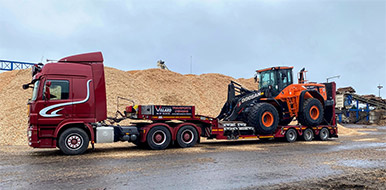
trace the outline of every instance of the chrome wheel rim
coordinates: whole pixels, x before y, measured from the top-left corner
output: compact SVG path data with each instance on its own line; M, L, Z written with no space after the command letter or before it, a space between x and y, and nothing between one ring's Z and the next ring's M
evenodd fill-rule
M181 140L186 144L188 144L192 142L194 138L194 134L191 130L187 129L185 130L181 133Z
M67 148L73 150L77 150L81 148L84 142L83 137L80 135L76 133L71 133L73 134L68 135L65 141L65 144Z
M161 145L165 143L166 141L166 134L165 132L161 130L158 130L154 132L152 136L152 140L154 144L159 145Z

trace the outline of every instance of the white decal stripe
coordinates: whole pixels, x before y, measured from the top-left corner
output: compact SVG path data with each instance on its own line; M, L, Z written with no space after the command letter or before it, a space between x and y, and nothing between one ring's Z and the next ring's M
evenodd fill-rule
M43 109L39 112L40 115L44 117L56 117L61 116L61 114L57 114L57 112L61 111L63 108L56 110L52 111L51 114L47 114L47 113L49 110L63 106L78 104L84 103L88 101L90 96L90 82L92 81L91 79L87 81L87 95L85 99L80 101L74 102L69 102L57 104L49 106Z

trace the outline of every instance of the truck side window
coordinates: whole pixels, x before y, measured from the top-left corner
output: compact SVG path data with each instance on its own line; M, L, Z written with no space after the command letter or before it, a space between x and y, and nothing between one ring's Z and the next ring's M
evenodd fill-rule
M49 87L50 93L50 100L59 100L68 99L69 97L69 81L65 80L47 80L51 82L51 86ZM44 97L43 98L44 100Z

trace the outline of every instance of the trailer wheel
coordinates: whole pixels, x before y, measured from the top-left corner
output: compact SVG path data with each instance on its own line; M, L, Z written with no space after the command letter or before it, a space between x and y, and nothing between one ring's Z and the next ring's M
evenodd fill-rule
M326 141L327 140L329 136L329 132L327 128L322 128L319 133L319 140L324 141Z
M303 107L299 115L298 119L301 124L307 126L316 126L320 124L323 120L324 114L323 108L321 103L318 99L312 98L305 100Z
M302 137L304 141L312 141L314 137L314 133L312 129L308 128L303 132L303 133Z
M268 134L273 134L276 129L278 125L279 120L279 116L277 111L275 107L272 105L268 103L258 103L252 107L248 113L248 120L247 122L249 126L252 126L256 128L257 134L263 134L261 135Z
M198 134L196 130L193 126L187 125L185 126L183 126L178 130L177 135L177 141L178 145L182 148L191 147L195 145L197 141L198 137Z
M149 147L154 150L162 150L168 147L171 141L171 135L169 131L166 127L162 126L156 126L152 128L151 128L147 135L147 139L146 140Z
M58 142L59 149L65 154L68 155L76 155L84 153L87 149L89 144L89 138L86 132L83 130L79 128L69 128L60 134Z
M296 130L295 130L291 128L292 129L287 130L287 131L285 135L286 140L291 143L296 141L297 137L297 133Z

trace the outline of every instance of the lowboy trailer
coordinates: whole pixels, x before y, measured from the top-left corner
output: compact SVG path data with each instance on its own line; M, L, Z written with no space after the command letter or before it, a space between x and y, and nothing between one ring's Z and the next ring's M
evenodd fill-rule
M283 138L290 142L295 142L299 136L306 141L311 141L315 137L325 141L330 137L339 137L335 119L334 106L324 106L324 122L317 126L293 125L277 125L273 133L265 134L258 132L254 126L248 126L247 122L241 121L226 121L208 116L196 115L194 106L152 105L131 105L126 107L123 113L117 110L117 117L107 117L105 80L102 54L98 52L72 56L61 59L56 63L49 63L43 66L39 65L32 66L32 82L22 85L24 89L33 88L32 98L28 101L29 111L29 119L28 136L29 146L36 148L53 148L57 147L65 154L75 155L85 153L91 141L93 149L95 143L109 143L121 141L128 141L140 146L158 150L167 148L170 144L175 144L181 147L191 147L200 141L200 137L205 137L209 139L248 139ZM329 100L335 101L335 83L325 83ZM263 114L262 121L264 125L274 125L277 119ZM126 119L134 120L130 125L124 126L115 124Z

